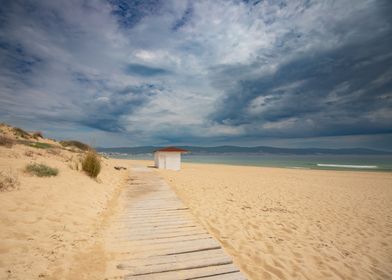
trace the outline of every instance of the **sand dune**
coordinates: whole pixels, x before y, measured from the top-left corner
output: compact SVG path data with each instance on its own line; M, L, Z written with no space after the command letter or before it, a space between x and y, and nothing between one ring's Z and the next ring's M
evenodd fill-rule
M298 170L271 168L192 164L185 164L180 172L162 170L158 171L176 191L180 197L191 209L198 218L220 241L250 279L392 279L392 173Z
M52 144L54 148L48 149L40 149L18 144L10 148L0 146L0 172L14 175L19 183L14 189L0 191L0 279L101 279L105 253L102 248L101 239L101 229L105 219L105 215L109 215L110 201L114 199L116 194L122 187L127 176L127 171L116 171L113 167L120 164L124 166L124 162L103 159L103 168L97 180L92 179L82 172L74 169L75 158L81 155L60 148L57 142L40 138L40 142ZM43 163L59 170L59 174L55 177L41 178L25 173L24 168L29 162Z

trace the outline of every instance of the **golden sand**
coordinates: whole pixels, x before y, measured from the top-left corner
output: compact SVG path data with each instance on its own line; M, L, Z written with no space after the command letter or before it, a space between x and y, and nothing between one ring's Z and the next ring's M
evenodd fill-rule
M197 219L219 240L238 266L252 279L392 279L392 173L302 170L198 164L183 164L182 171L154 170L164 178L190 208ZM113 212L122 210L117 198L126 185L129 167L136 164L151 165L152 161L134 161L103 159L103 168L96 181L74 167L80 154L62 149L57 142L45 138L39 141L54 145L53 149L39 149L18 144L9 149L0 145L0 171L15 175L19 183L15 188L0 193L0 279L101 279L110 256L106 249L103 233ZM43 163L59 169L58 177L38 178L23 171L29 162ZM126 166L128 170L117 171L113 168L117 165Z
M102 159L102 172L96 180L89 177L81 171L75 169L76 158L82 155L61 149L57 142L45 139L39 141L54 145L53 149L39 149L18 144L9 149L0 145L0 172L13 175L20 182L15 188L0 192L0 279L101 279L106 256L102 246L101 228L105 222L105 217L110 214L110 209L128 174L128 171L118 171L112 168L116 165L127 165L124 161ZM48 177L42 178L30 175L24 171L26 164L31 163L42 163L59 170L59 174L55 177Z
M222 244L242 270L252 279L392 279L392 173L305 170L201 164L184 164L181 171L158 170L200 221Z

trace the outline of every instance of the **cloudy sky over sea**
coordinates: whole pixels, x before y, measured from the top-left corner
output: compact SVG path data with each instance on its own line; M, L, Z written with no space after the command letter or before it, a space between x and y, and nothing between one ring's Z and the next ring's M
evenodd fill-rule
M266 145L285 147L367 147L392 150L392 16L392 0L332 0L248 1L233 0L195 1L147 0L141 1L105 0L2 0L0 7L0 121L32 130L40 130L50 137L82 140L98 146L168 145L183 144L208 146L226 144L247 146Z

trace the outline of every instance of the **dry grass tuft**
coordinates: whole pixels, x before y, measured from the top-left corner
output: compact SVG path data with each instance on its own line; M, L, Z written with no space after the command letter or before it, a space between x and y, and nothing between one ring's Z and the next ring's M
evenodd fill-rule
M46 150L48 154L54 155L56 156L61 155L61 150L57 148L51 148Z
M12 139L2 135L0 135L0 146L4 146L8 148L11 148L15 143L16 142Z
M85 155L85 156L82 161L82 170L86 172L90 177L95 178L97 177L101 170L101 161L98 155L94 150L89 150Z
M4 171L0 171L0 192L11 191L15 189L19 184L19 182L18 177L16 172L14 172L10 169L8 172Z
M32 163L34 164L28 164L25 169L25 171L31 174L35 175L39 177L44 177L57 176L58 174L58 169L50 167L46 165L42 164Z
M33 157L34 153L33 151L29 150L28 150L24 152L24 155L29 157Z

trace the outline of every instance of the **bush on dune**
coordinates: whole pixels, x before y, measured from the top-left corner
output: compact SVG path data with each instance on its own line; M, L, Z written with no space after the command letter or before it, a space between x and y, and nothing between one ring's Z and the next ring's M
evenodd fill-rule
M88 145L79 141L71 140L67 141L61 141L60 144L64 147L74 147L78 148L83 151L86 151L91 150L91 147Z
M20 128L15 127L14 129L13 127L13 132L15 136L23 138L27 138L26 139L30 137L30 134L22 129Z
M32 136L34 139L43 138L44 138L42 132L38 131L37 131L33 133Z
M25 170L29 173L30 173L39 177L44 177L57 176L58 172L58 169L49 167L49 166L42 164L32 163L34 164L29 164L27 165Z
M45 149L52 148L53 146L47 143L39 142L31 142L27 144L29 146L40 149Z
M82 161L82 170L86 172L90 177L95 178L97 177L100 172L101 168L101 164L100 159L97 153L93 150L89 150L86 154Z

